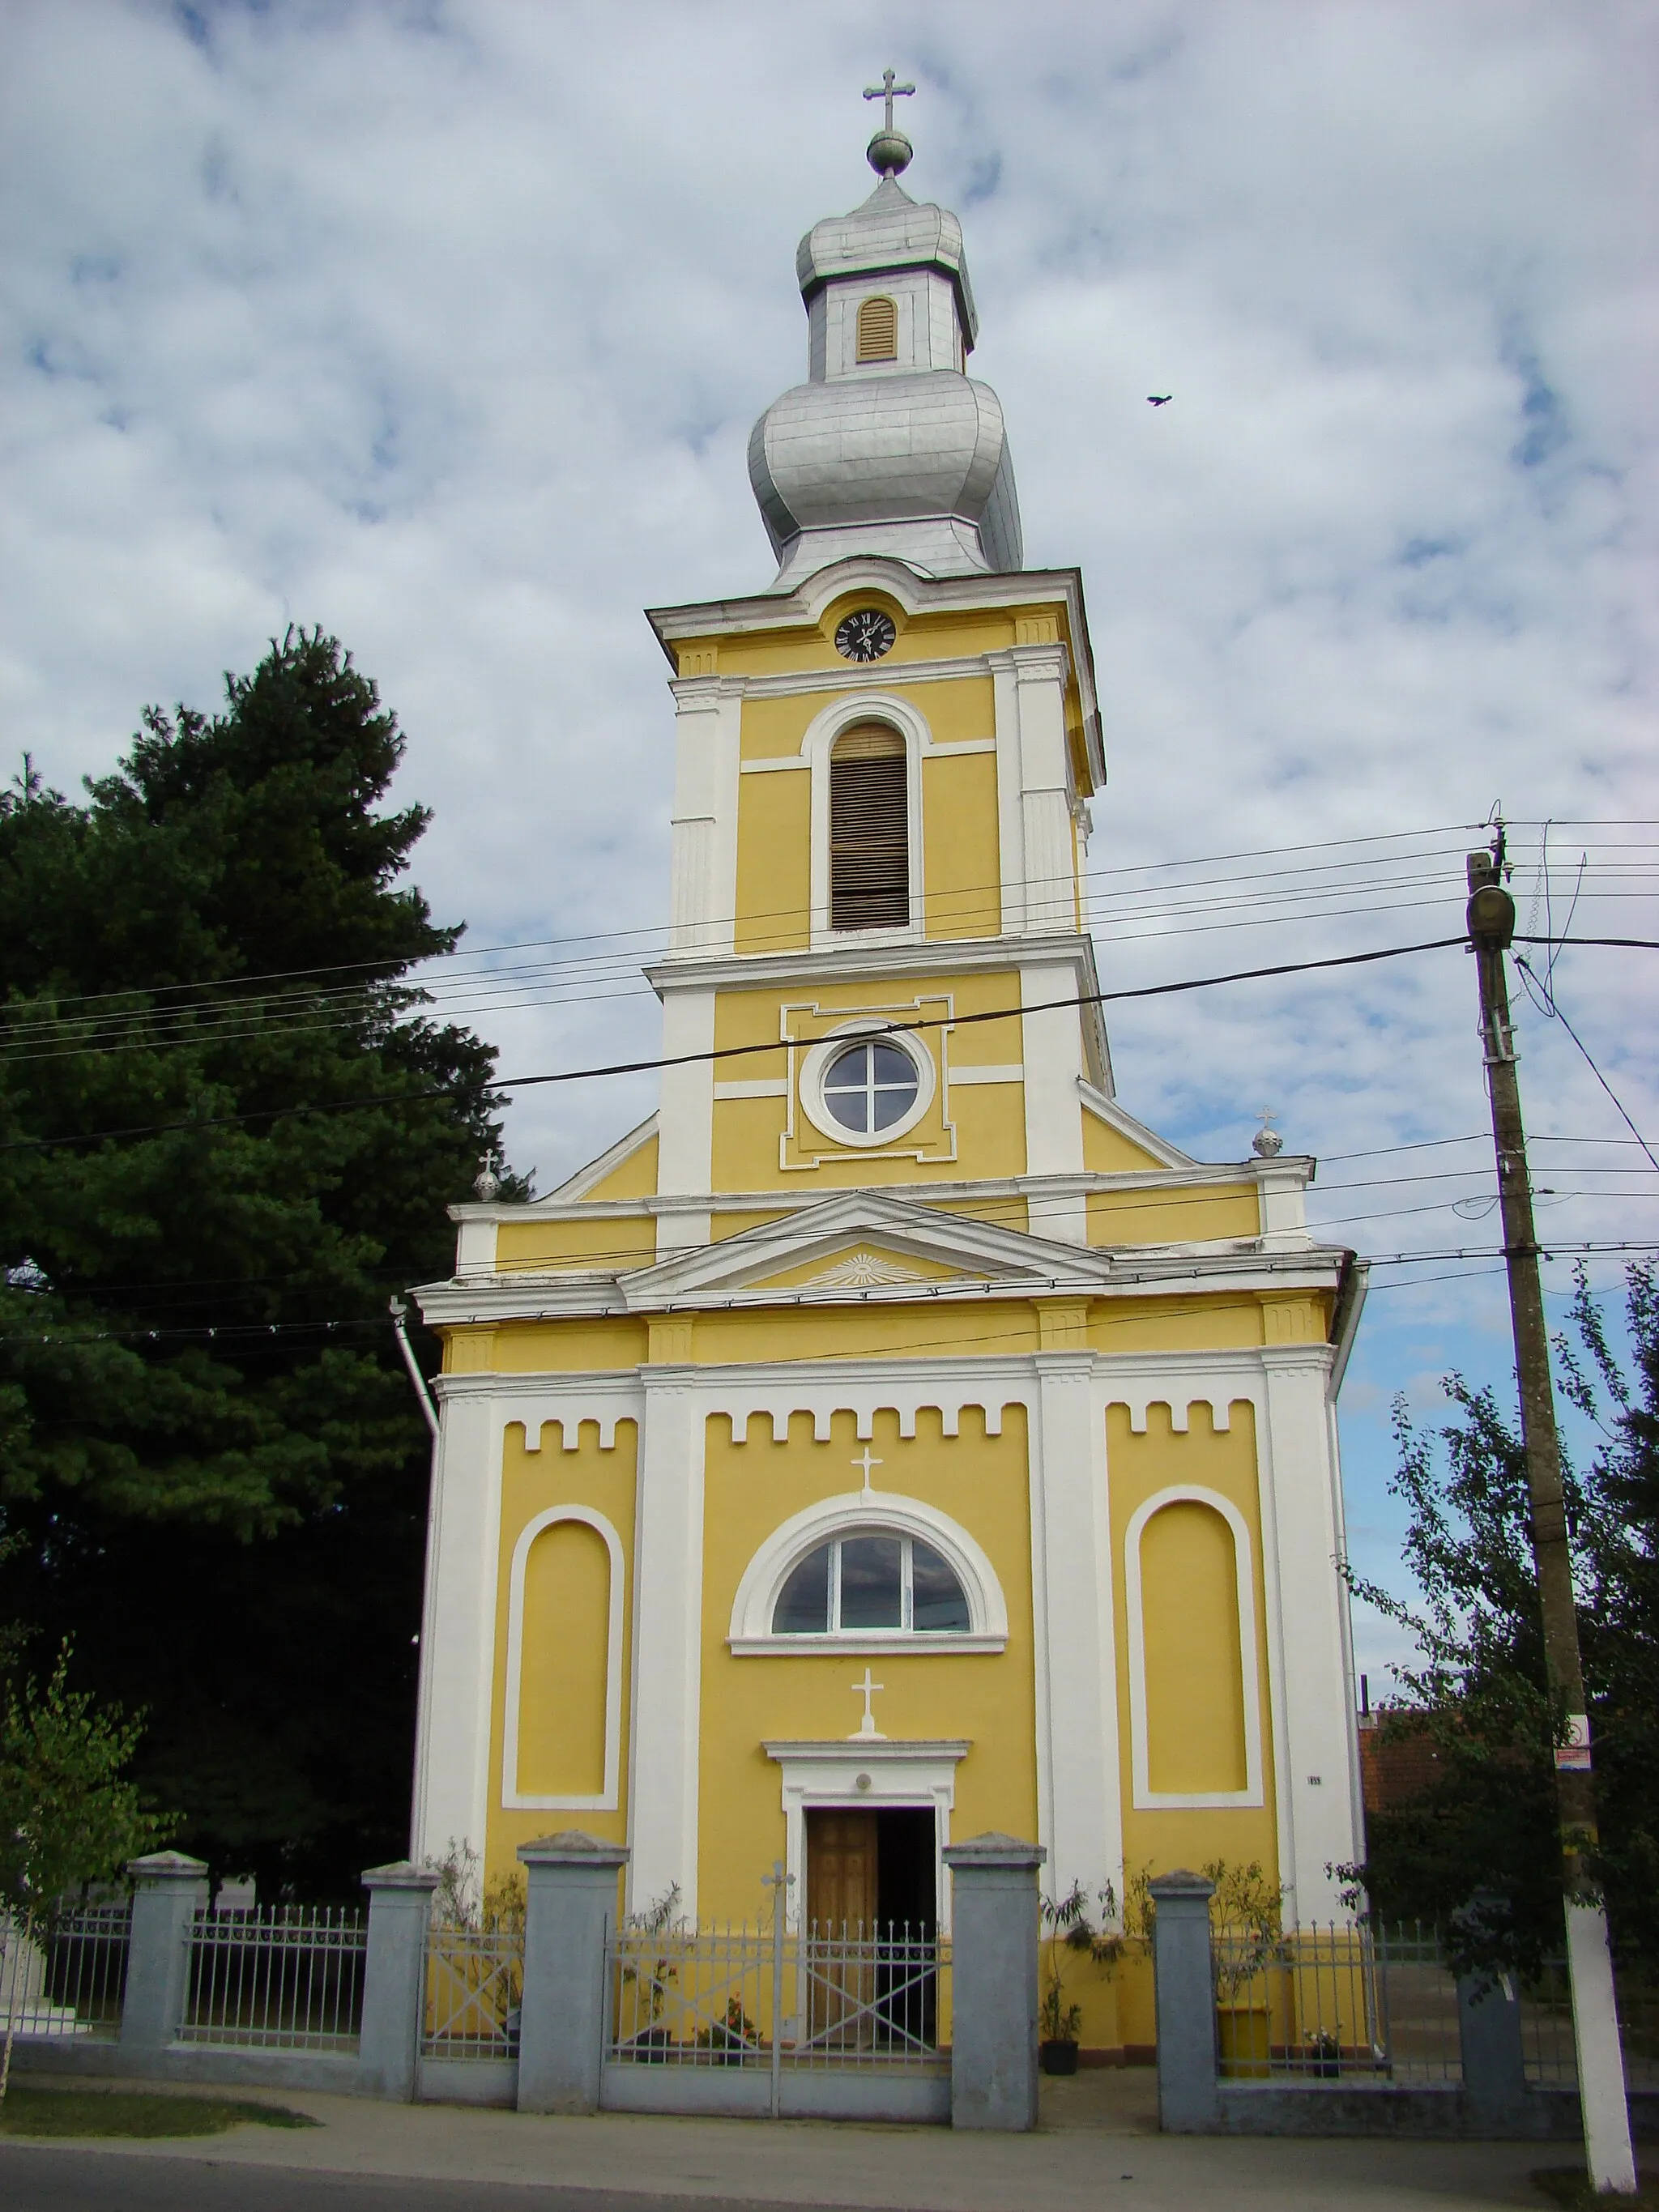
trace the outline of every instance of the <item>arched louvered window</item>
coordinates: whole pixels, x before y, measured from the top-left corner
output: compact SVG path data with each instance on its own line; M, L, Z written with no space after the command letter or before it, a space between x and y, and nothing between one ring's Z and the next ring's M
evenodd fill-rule
M836 740L830 757L830 921L834 930L902 927L909 921L908 821L906 746L899 732L884 724L868 723L848 729Z
M897 312L896 301L890 297L878 295L866 298L860 304L857 319L856 340L856 361L861 363L896 359L897 348Z

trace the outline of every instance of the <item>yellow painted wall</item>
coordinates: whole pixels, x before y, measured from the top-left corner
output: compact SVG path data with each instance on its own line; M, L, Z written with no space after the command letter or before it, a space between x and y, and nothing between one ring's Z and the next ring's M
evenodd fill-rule
M544 1268L592 1267L620 1271L654 1263L656 1254L656 1235L653 1218L642 1213L636 1217L601 1216L591 1220L530 1219L521 1223L502 1222L497 1230L497 1271L505 1273Z
M1082 1118L1084 1164L1089 1171L1103 1173L1133 1173L1159 1170L1165 1163L1085 1107Z
M1194 1500L1168 1504L1153 1515L1142 1531L1139 1548L1147 1689L1148 1778L1151 1790L1163 1794L1243 1790L1247 1785L1244 1692L1241 1660L1234 1534L1218 1511Z
M1258 1197L1254 1185L1174 1185L1091 1192L1086 1200L1091 1244L1099 1245L1160 1243L1200 1240L1255 1238L1261 1228Z
M803 947L809 942L811 882L810 776L803 771L739 776L735 949L739 953L761 953Z
M597 1423L584 1423L574 1453L560 1449L558 1429L546 1429L543 1450L526 1451L523 1425L510 1425L504 1439L485 1866L487 1878L513 1872L517 1845L562 1827L580 1826L610 1841L625 1841L632 1579L637 1437L633 1423L618 1422L613 1450L600 1451ZM523 1528L542 1511L571 1503L599 1510L617 1531L625 1562L620 1799L617 1812L507 1811L501 1806L509 1572L513 1551ZM520 1696L526 1723L520 1739L543 1770L593 1765L594 1712L602 1710L606 1624L599 1605L597 1578L584 1571L580 1552L558 1559L556 1547L538 1566L536 1553L544 1537L532 1549L531 1563L538 1568L534 1594L543 1604L574 1604L574 1612L532 1620L526 1592L526 1685ZM530 1694L537 1669L554 1678L551 1694ZM534 1765L520 1781L526 1794L538 1786ZM568 1702L576 1725L568 1728L556 1699Z
M929 939L963 939L997 935L1000 927L1000 863L995 757L988 752L954 756L925 756L923 764L924 929Z
M900 1439L892 1413L878 1413L870 1449L882 1462L881 1487L929 1502L964 1525L990 1555L1010 1606L1010 1638L1005 1654L952 1654L942 1650L864 1656L846 1652L735 1657L726 1646L732 1603L744 1567L781 1520L823 1498L857 1490L862 1478L851 1463L862 1451L851 1413L836 1415L830 1441L815 1444L810 1418L796 1417L786 1443L771 1443L769 1424L751 1423L749 1443L735 1445L724 1417L710 1422L706 1441L701 1825L699 1850L700 1908L706 1917L761 1918L763 1876L785 1850L781 1771L759 1747L769 1737L845 1738L858 1724L863 1705L851 1689L868 1663L884 1688L874 1701L878 1728L896 1737L970 1737L974 1747L958 1767L953 1834L964 1837L996 1826L1036 1834L1035 1724L1026 1442L1023 1411L1009 1409L1001 1437L987 1437L979 1417L965 1411L957 1438L944 1437L937 1413L922 1412L914 1439Z
M645 1137L597 1183L583 1195L587 1202L624 1200L654 1195L658 1188L659 1139L654 1131Z
M1228 1431L1214 1431L1206 1405L1192 1405L1188 1433L1175 1433L1168 1406L1150 1406L1146 1434L1133 1434L1126 1407L1110 1407L1106 1416L1115 1584L1122 1589L1125 1532L1129 1517L1148 1497L1170 1486L1192 1484L1218 1492L1239 1510L1251 1534L1263 1757L1272 1740L1267 1699L1267 1670L1254 1413L1247 1401L1232 1404ZM1133 1809L1129 1759L1131 1744L1127 1693L1128 1654L1127 1607L1118 1606L1115 1622L1120 1682L1125 1686L1121 1710L1121 1768L1127 1863L1159 1872L1218 1857L1238 1864L1257 1860L1272 1874L1276 1869L1276 1832L1272 1805L1273 1777L1268 1759L1267 1803L1263 1808ZM1213 1636L1194 1623L1191 1642L1161 1641L1148 1654L1148 1704L1158 1711L1193 1711L1201 1686L1194 1672Z
M607 1680L605 1661L609 1632L611 1561L602 1534L586 1523L568 1521L552 1523L532 1540L526 1562L517 1774L521 1793L599 1796L604 1789Z

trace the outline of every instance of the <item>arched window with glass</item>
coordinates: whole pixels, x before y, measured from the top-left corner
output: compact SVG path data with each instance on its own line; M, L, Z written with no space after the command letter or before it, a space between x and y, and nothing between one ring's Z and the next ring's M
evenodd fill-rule
M929 1635L969 1632L972 1626L968 1596L954 1569L940 1553L921 1538L883 1529L851 1530L815 1547L792 1569L776 1598L771 1626L774 1635L856 1635L879 1632Z

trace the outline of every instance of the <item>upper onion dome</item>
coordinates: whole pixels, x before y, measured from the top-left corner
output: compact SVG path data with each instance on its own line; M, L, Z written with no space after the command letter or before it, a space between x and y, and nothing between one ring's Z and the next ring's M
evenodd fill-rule
M884 173L872 196L851 214L819 222L799 244L796 268L809 319L809 380L784 393L756 423L748 447L750 480L780 566L776 586L793 587L803 576L853 552L890 554L932 575L1018 569L1023 559L1018 506L1000 404L992 390L963 373L979 331L957 216L946 209L914 202L895 179L902 135L890 130L872 138L869 159Z

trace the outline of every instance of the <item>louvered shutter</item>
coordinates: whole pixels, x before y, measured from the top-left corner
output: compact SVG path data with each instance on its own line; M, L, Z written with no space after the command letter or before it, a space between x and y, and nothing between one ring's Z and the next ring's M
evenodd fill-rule
M862 301L858 310L856 333L856 359L860 362L896 359L897 349L897 313L895 300L884 296L873 296Z
M830 763L830 832L831 927L838 930L904 927L909 921L908 848L906 750L902 738L892 729L873 723L848 730L836 742Z

